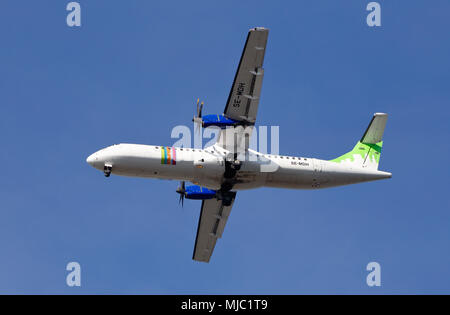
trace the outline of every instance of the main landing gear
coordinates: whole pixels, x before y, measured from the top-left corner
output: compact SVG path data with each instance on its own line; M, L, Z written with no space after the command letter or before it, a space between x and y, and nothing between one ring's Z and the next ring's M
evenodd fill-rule
M240 170L241 166L241 161L237 159L237 154L230 154L226 157L225 162L225 175L224 173L225 178L233 178L236 174L236 172Z
M225 160L225 166L224 179L222 183L221 188L219 191L220 198L222 201L224 206L230 206L236 193L231 191L236 180L235 178L237 173L240 169L242 165L240 160L237 159L237 154L229 154Z
M227 192L222 194L222 202L224 206L230 206L233 200L233 196L236 195L230 192Z
M237 171L239 171L239 170L241 167L241 161L236 159L237 160L233 160L231 163L231 168L232 168Z
M224 191L223 188L218 191L217 192L216 197L217 199L222 201L223 206L230 206L236 194L237 193L233 192L225 190Z
M105 164L104 167L104 173L105 177L110 177L112 169L112 165L110 164Z

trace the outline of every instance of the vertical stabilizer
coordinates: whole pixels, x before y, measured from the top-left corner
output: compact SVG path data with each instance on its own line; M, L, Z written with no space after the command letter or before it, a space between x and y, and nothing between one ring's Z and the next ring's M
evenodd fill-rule
M375 113L368 127L360 140L351 151L335 159L330 161L343 164L348 164L351 166L366 168L372 170L377 170L379 164L383 142L382 140L387 120L388 115L384 113Z

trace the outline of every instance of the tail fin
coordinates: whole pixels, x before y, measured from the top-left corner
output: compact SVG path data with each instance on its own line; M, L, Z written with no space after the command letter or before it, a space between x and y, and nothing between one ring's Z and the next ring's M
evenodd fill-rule
M335 159L330 161L343 164L348 164L352 166L361 167L373 170L377 170L381 155L381 150L383 142L382 139L387 120L388 115L384 113L375 113L367 129L359 142L355 146L353 150Z

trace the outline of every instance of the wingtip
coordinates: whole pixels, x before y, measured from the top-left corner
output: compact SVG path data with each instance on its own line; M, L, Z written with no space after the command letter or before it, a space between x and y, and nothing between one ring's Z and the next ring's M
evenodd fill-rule
M269 29L264 27L256 27L252 28L249 30L250 32L253 31L269 31Z

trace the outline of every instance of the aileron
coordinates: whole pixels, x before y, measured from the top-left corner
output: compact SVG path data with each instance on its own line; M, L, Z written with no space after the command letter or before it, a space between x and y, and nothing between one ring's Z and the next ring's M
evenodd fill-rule
M262 28L254 28L249 31L247 39L227 102L224 112L224 116L249 124L254 124L256 120L257 111L264 72L262 67L264 59L265 51L268 35L268 29Z

